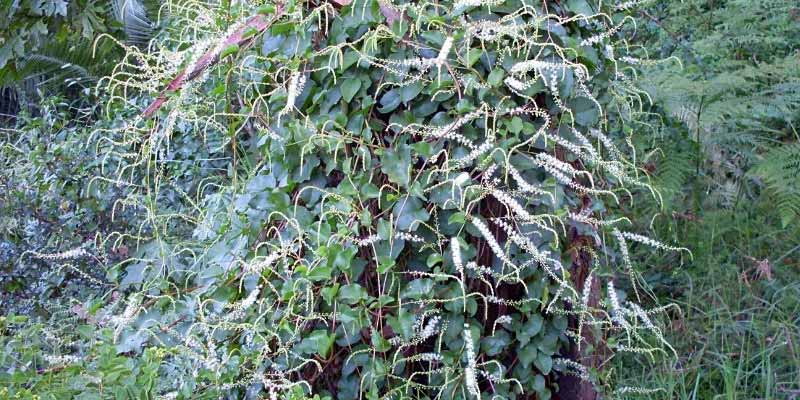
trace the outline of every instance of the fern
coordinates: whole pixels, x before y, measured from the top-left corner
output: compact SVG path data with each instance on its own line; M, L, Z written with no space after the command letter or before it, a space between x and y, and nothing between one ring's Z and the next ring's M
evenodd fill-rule
M656 172L655 182L655 186L660 190L664 204L670 205L676 202L676 197L681 195L689 179L695 172L695 162L694 152L687 149L679 144L675 144L665 148L661 148L659 153L658 168Z
M767 189L769 196L773 200L775 209L778 213L784 227L800 219L800 143L794 143L775 147L765 154L752 173L763 180Z
M703 185L709 193L705 200L724 207L734 206L742 194L754 199L760 196L759 190L753 190L752 177L759 175L747 173L765 157L769 158L776 143L791 142L798 140L797 127L800 122L800 62L795 45L800 41L794 9L796 2L788 1L753 2L742 0L711 2L704 0L689 0L666 8L662 5L654 6L652 18L658 25L657 40L671 43L668 54L688 61L681 70L671 63L662 63L645 70L647 89L670 116L684 125L689 136L701 146L705 159ZM771 165L763 168L785 171L792 167ZM781 210L781 219L786 221L788 206ZM774 158L769 163L776 163L786 158Z
M118 46L110 40L100 40L96 42L89 35L76 38L58 39L49 41L33 49L26 55L16 60L13 68L0 69L0 86L18 92L14 98L24 102L23 106L32 107L40 95L57 92L71 93L75 95L83 89L93 88L100 77L110 74L120 54ZM144 45L155 33L155 25L148 16L156 13L158 5L151 1L144 2L140 0L115 0L105 10L121 25L121 29L128 41L135 45ZM8 107L14 109L19 107Z

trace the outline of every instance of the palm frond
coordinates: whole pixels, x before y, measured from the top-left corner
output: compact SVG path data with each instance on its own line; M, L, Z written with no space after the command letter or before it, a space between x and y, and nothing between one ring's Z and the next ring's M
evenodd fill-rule
M115 17L123 26L124 31L128 40L135 44L143 44L151 39L155 30L155 25L149 17L148 12L144 4L141 0L114 0L111 2L113 12Z

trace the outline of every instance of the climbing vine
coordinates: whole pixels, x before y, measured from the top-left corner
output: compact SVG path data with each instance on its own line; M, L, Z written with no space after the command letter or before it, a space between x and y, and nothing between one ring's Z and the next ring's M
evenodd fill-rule
M125 191L111 211L137 214L135 227L97 237L98 248L130 248L131 257L110 269L121 296L97 306L118 353L160 350L162 381L152 390L167 398L330 396L336 398L514 398L526 394L548 399L555 390L642 392L658 388L617 386L600 365L616 352L633 352L645 358L673 354L656 320L665 307L644 308L645 289L627 252L630 242L652 246L657 252L683 250L626 230L629 221L612 207L641 195L659 197L636 164L629 137L646 131L638 118L649 98L632 83L640 60L628 51L637 3L584 0L528 2L522 1L391 2L380 0L209 5L202 2L169 0L162 5L162 31L144 48L119 41L127 55L96 89L109 97L104 111L113 123L99 124L92 135L103 158L102 172L93 180ZM138 111L127 118L113 118L119 109Z

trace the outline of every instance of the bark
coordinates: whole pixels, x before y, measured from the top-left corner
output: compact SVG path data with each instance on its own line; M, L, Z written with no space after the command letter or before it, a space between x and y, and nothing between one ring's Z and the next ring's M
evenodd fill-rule
M568 251L572 262L571 280L578 293L582 293L584 284L592 268L592 260L591 249L595 248L594 237L579 234L576 228L572 227L569 231L568 242ZM581 332L581 338L583 342L579 349L578 343L572 342L568 351L568 357L589 369L600 367L604 358L608 353L608 349L605 345L602 337L596 337L590 327L584 327ZM558 378L559 391L555 398L563 400L594 400L599 398L599 394L592 383L571 375L563 375ZM600 282L596 279L592 279L588 304L590 308L596 308L600 299ZM581 206L574 212L579 214L584 210L591 209L592 205L591 198L584 195L581 200ZM569 324L571 329L578 330L578 318L570 317ZM557 158L563 161L567 160L563 149L557 149L556 154ZM571 164L578 170L584 170L582 163L578 160ZM592 354L586 354L586 347L592 347Z

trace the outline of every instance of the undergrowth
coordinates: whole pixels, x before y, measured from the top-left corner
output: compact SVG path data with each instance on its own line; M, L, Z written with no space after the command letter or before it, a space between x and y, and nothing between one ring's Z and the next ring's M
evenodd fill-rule
M649 381L664 389L647 397L662 399L792 399L800 396L798 289L800 237L797 227L798 181L800 174L797 127L798 119L798 55L800 8L792 0L771 2L686 0L679 2L655 3L640 12L645 21L640 27L650 54L674 58L674 65L660 64L643 70L641 80L655 100L654 110L663 121L659 134L636 143L646 168L653 174L653 183L663 195L664 203L641 202L627 209L626 216L654 215L647 228L657 237L680 240L693 250L694 261L675 269L680 259L635 249L632 257L652 266L644 276L658 298L675 300L682 312L671 312L667 337L680 356L677 360L662 360L656 368L622 357L612 367L626 376L625 382Z

